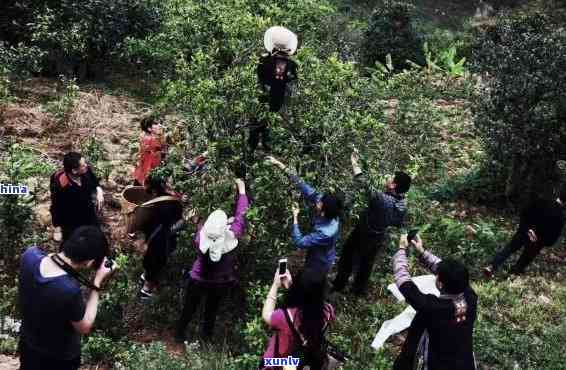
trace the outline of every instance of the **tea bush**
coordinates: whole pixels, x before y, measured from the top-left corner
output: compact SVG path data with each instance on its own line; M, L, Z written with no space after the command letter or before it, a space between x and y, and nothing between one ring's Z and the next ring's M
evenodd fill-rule
M422 35L418 33L414 25L416 15L414 6L409 3L395 0L384 0L377 4L375 9L371 16L364 40L361 47L362 55L362 59L365 65L372 66L377 62L384 63L386 55L390 54L392 58L393 64L401 69L408 67L407 60L420 64L424 63L424 56L421 49L424 41Z
M563 30L556 29L545 14L540 13L520 14L499 18L495 26L479 31L475 39L473 70L484 75L484 82L472 106L475 115L474 122L488 156L487 160L493 169L492 173L499 179L499 193L505 193L511 201L522 204L530 200L534 194L539 193L551 196L555 186L559 181L556 169L556 161L566 156L566 128L563 123L566 117L566 102L563 91L566 86L561 74L566 61L566 35Z
M140 0L136 1L122 0L109 2L100 0L80 1L44 2L33 7L34 19L29 25L29 30L32 36L30 42L48 53L47 60L46 72L54 74L76 75L80 80L88 77L104 78L104 66L112 62L112 58L116 58L126 36L141 37L158 28L160 21L160 13L159 2L151 0Z
M4 268L10 277L14 276L18 266L17 261L22 250L30 242L40 237L33 227L33 215L32 208L34 204L36 194L46 190L37 178L48 175L55 169L50 163L40 160L36 153L18 144L13 144L7 147L6 153L0 157L0 184L26 185L29 191L29 195L0 195L0 227L2 231L0 235L0 257L4 263Z
M17 46L10 46L0 39L0 102L9 98L12 94L15 82L27 78L33 73L39 72L44 53L36 47L30 47L20 44Z

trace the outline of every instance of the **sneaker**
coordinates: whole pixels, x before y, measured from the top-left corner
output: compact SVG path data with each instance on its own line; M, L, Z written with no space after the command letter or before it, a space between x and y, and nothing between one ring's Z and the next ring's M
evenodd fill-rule
M486 279L490 279L493 278L494 271L492 266L490 265L483 269L483 273Z
M139 283L141 284L145 284L146 280L145 277L145 273L142 273L139 278Z
M151 300L153 297L153 293L151 290L147 290L142 287L139 292L138 294L141 299L144 300Z

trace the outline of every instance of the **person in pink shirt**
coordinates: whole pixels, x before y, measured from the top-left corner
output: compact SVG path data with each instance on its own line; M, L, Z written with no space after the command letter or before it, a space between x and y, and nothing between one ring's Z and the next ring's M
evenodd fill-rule
M271 358L284 358L294 354L300 344L296 343L297 339L291 326L292 325L303 341L303 346L306 350L305 359L301 359L301 365L310 365L310 370L318 370L322 368L326 356L324 350L325 335L329 323L335 320L335 312L331 304L325 302L327 287L326 276L307 269L293 279L288 270L283 276L276 271L273 284L266 298L262 312L262 318L274 333L270 339L259 368L264 369L264 359ZM281 308L275 309L277 298L277 291L282 286L288 289L284 303Z

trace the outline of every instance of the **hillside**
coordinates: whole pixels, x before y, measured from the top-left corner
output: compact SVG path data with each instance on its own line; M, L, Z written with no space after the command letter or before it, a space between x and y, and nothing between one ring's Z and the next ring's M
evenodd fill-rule
M544 249L524 275L510 275L507 264L493 280L486 280L480 270L511 237L518 220L517 208L505 201L505 185L483 173L489 154L474 122L478 93L486 83L471 67L473 31L496 22L496 18L473 18L479 5L466 2L416 1L415 28L427 43L427 49L411 50L424 59L420 66L401 71L401 62L364 65L365 31L371 22L368 14L378 2L282 1L260 6L258 1L221 1L207 5L187 0L167 0L168 7L159 9L159 22L147 26L147 34L130 34L104 64L91 55L75 69L85 68L83 79L58 78L47 68L24 79L9 76L8 94L0 100L0 181L17 181L29 186L33 196L0 204L2 223L11 227L1 239L0 317L20 318L17 306L17 261L24 248L34 244L55 252L49 208L49 175L60 166L64 153L79 150L96 170L105 193L105 205L101 220L120 268L103 296L94 331L82 339L82 369L255 369L271 333L261 319L261 311L279 256L289 256L291 269L300 267L305 253L297 252L290 239L292 202L300 199L290 183L265 162L265 151L258 151L252 161L243 147L248 134L241 126L263 115L270 121L274 155L289 164L319 189L339 189L355 200L344 221L337 249L339 255L364 203L353 184L349 160L353 145L359 149L370 179L381 187L389 175L402 168L415 179L408 194L409 226L419 228L426 247L439 256L455 257L467 265L479 303L474 335L474 352L480 369L566 369L562 356L566 348L566 251L564 244ZM134 240L126 234L120 207L121 191L132 182L140 134L139 119L152 110L160 116L168 133L169 151L162 169L175 189L184 194L185 213L192 209L205 216L217 207L229 211L233 206L233 179L243 168L252 206L248 214L248 230L239 247L238 266L239 284L229 291L220 307L213 342L199 341L200 310L189 326L187 346L173 343L173 329L181 310L181 271L194 262L194 224L182 233L155 299L142 303L137 296L145 246L140 234ZM399 230L394 229L385 249L378 253L367 296L359 299L348 290L328 296L336 311L337 319L328 334L331 341L351 356L344 369L391 369L407 332L392 337L379 352L369 346L381 325L405 309L386 288L393 280L391 258L397 249ZM296 56L300 75L288 106L277 116L263 113L254 75L264 29L278 21L299 33L301 44ZM0 330L0 364L2 370L18 369L16 333ZM200 176L183 173L183 163L206 150L210 151L209 170ZM426 273L411 256L412 275ZM307 216L301 212L301 225L307 228ZM18 211L30 221L18 223ZM91 75L90 68L103 76Z

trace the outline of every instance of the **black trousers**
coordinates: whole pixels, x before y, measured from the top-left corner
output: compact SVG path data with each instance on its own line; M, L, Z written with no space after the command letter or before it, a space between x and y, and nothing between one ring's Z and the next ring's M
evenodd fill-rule
M176 244L176 238L170 237L168 241L164 233L159 232L159 235L149 242L148 247L143 259L143 265L145 272L145 279L150 282L155 284L159 282L161 276L167 264L169 255L175 250Z
M523 248L523 252L522 253L512 270L517 273L522 273L531 262L536 258L543 248L544 244L540 240L534 243L530 241L526 232L516 232L510 242L496 254L491 264L494 270L496 270L513 254Z
M81 362L80 356L71 360L61 360L47 356L32 349L25 344L23 340L20 340L19 344L20 366L20 370L75 370L79 369Z
M269 142L270 141L269 134L269 128L267 123L262 122L258 122L256 125L250 128L249 133L248 146L250 151L253 152L256 150L261 138L262 144L264 148L268 150L270 149Z
M202 325L201 332L202 337L207 338L212 337L217 314L220 303L223 297L229 292L229 286L206 286L196 280L190 279L186 288L182 313L176 329L177 336L183 336L187 327L199 306L202 299L206 300L205 301L204 320Z
M357 294L365 294L367 290L369 281L378 251L384 245L385 237L385 233L377 234L373 233L369 233L363 228L357 225L348 238L343 248L338 264L338 273L333 283L334 290L340 291L344 289L352 272L354 263L354 258L359 256L359 269L354 278L353 288L353 292Z

